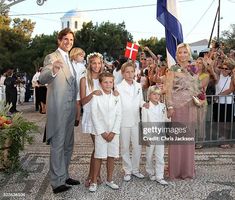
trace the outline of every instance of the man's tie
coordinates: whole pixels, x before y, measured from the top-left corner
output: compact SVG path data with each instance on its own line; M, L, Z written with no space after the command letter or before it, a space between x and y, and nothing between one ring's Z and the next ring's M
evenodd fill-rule
M71 63L69 59L68 55L65 55L66 62L69 67L70 71L72 76L75 77L75 72Z

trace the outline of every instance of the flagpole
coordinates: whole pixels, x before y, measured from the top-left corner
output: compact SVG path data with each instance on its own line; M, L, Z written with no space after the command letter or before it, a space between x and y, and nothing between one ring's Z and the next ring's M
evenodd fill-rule
M210 46L213 34L216 21L218 14L219 8L218 6L215 17L213 24L211 33L210 38L208 44L208 49Z
M219 1L218 4L219 2L218 7L218 23L217 36L217 40L219 44L220 41L220 11L221 3L220 5L221 1L219 0L217 1Z

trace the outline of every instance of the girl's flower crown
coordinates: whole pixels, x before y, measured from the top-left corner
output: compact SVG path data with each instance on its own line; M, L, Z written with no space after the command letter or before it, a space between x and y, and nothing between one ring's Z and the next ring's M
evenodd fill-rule
M93 57L99 57L102 61L103 59L103 58L102 54L101 54L97 52L94 52L87 55L87 63L88 63L90 58Z

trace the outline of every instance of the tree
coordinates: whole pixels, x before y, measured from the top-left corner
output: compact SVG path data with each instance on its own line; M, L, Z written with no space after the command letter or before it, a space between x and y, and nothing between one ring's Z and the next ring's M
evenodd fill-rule
M95 36L96 28L98 27L93 26L93 23L91 22L87 23L83 23L83 26L81 30L76 32L75 35L75 41L74 45L75 47L79 47L83 49L86 53L93 51L95 46Z
M9 7L5 4L1 2L3 1L0 1L0 14L1 16L5 16L8 15L9 11Z
M53 35L48 35L40 34L42 35L37 35L33 38L31 43L29 49L31 53L30 55L34 72L38 69L38 68L43 66L43 62L46 55L53 52L57 47L57 40L56 40L58 32L54 32Z
M80 47L84 49L86 53L90 53L95 51L99 52L103 54L106 53L107 57L117 59L119 56L124 54L124 49L127 41L132 41L133 39L132 35L125 29L125 23L116 24L108 22L104 22L99 25L100 26L96 25L94 27L92 22L88 22L90 23L85 23L83 24L83 28L79 31L76 32L75 37L75 44L74 46Z
M150 48L156 56L157 55L159 54L162 55L163 59L167 58L166 57L166 43L165 38L160 38L162 39L158 40L157 37L151 37L148 39L142 39L139 41L138 41L141 47L145 47L146 46Z
M27 70L26 69L29 64L27 60L29 61L30 56L29 58L30 53L28 49L30 41L31 41L31 33L32 35L34 29L35 23L31 22L31 20L24 19L22 20L18 18L11 20L8 15L8 10L4 10L6 11L0 11L5 14L0 16L0 57L1 61L0 66L0 71L5 71L3 70L9 67L14 67L21 71Z
M127 41L131 41L134 39L133 38L130 33L129 34L127 30L125 30L125 24L124 22L116 25L116 24L108 22L103 22L97 29L97 42L99 49L99 51L104 53L104 51L107 55L109 57L117 59L119 56L124 54L124 49L126 45Z
M223 31L222 34L222 39L221 39L224 43L226 53L227 52L231 49L235 49L235 24L231 24L230 27L231 27L230 30Z

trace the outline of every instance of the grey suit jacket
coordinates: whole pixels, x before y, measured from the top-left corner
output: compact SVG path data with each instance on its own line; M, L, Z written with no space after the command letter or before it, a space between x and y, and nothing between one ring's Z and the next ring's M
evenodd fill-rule
M46 56L44 62L44 66L39 76L39 80L41 84L48 84L47 97L46 106L47 104L47 113L46 132L46 136L47 142L57 131L57 130L65 127L60 127L60 123L64 118L64 114L67 103L74 103L74 108L69 111L73 114L75 120L76 108L76 100L77 88L76 77L72 76L67 63L65 63L62 56L58 50ZM52 72L52 63L56 60L61 60L64 64L54 78ZM65 111L68 112L68 110Z

